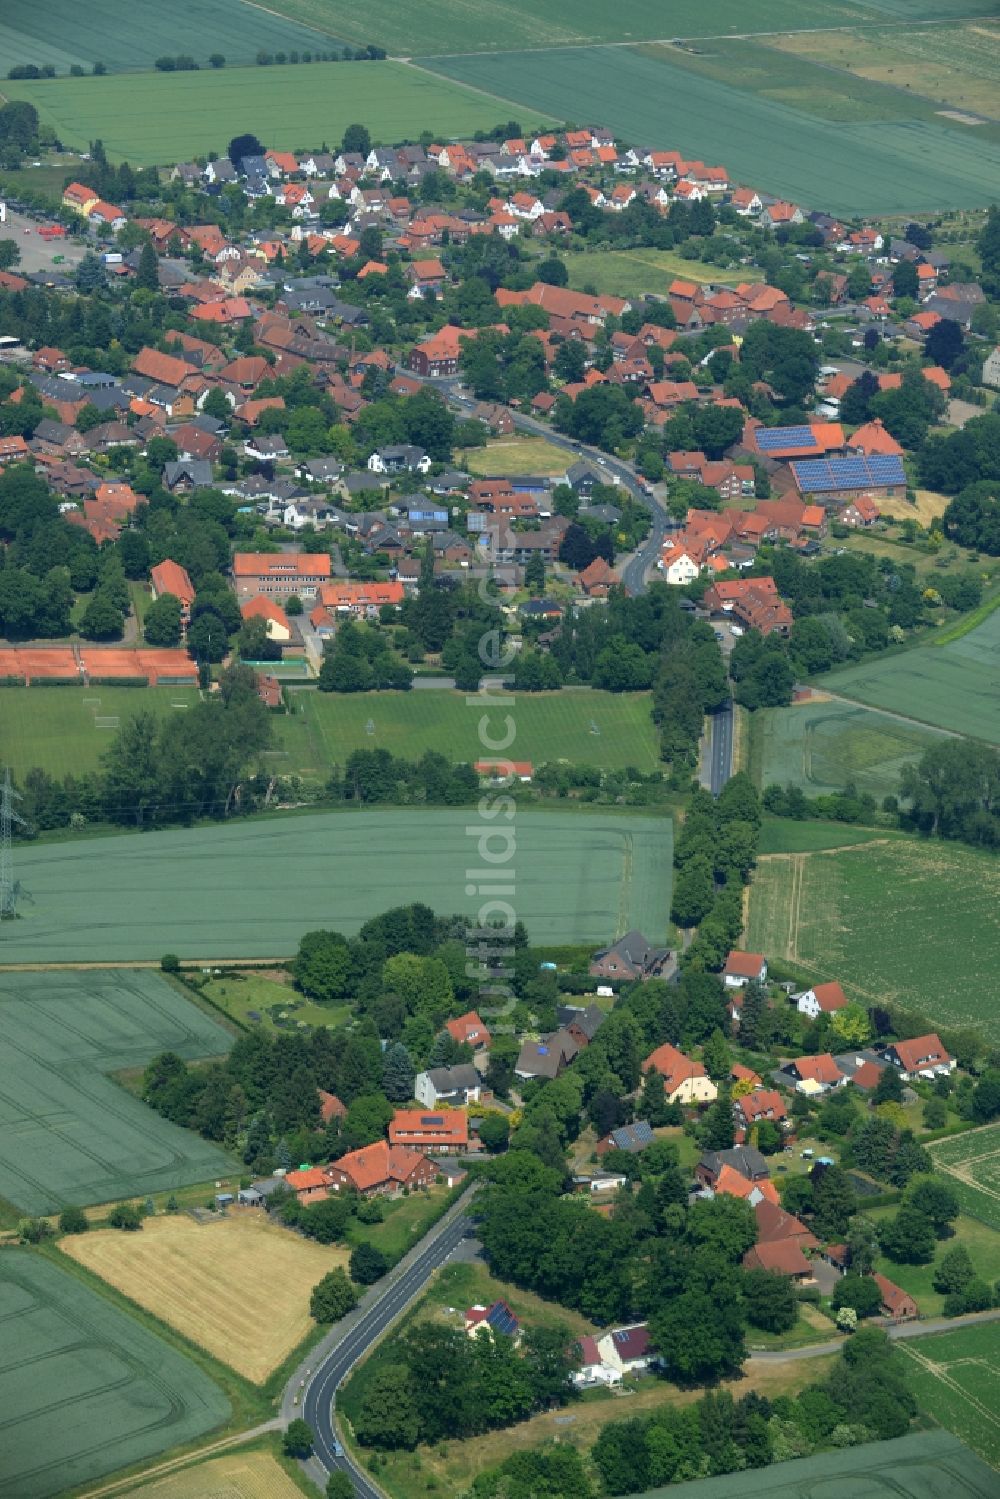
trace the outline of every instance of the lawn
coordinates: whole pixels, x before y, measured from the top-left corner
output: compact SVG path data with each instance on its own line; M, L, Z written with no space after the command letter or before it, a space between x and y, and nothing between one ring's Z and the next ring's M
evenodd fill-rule
M378 63L322 64L176 73L120 74L96 80L90 78L3 82L7 98L29 100L63 141L84 150L93 138L100 137L110 158L126 158L136 166L163 165L214 150L223 151L231 136L251 128L273 148L300 149L326 141L339 141L348 123L365 122L376 141L394 142L419 136L424 130L445 137L470 136L475 130L489 130L510 115L510 102L446 82L422 70L387 61ZM552 119L542 106L532 124Z
M926 1014L940 1025L993 1026L993 975L1000 960L1000 932L995 917L1000 892L1000 866L994 858L959 846L897 838L829 853L802 853L761 857L751 884L748 945L780 963L792 964L806 979L839 980L850 994L866 1004L888 1001Z
M1000 745L1000 610L994 610L970 632L941 644L932 639L901 654L876 659L826 675L819 681L822 689L929 724Z
M543 438L510 437L492 440L484 447L461 450L456 458L466 470L474 475L487 477L527 475L562 478L574 460L572 454Z
M923 1265L909 1265L897 1264L883 1256L877 1267L879 1271L912 1295L917 1302L921 1316L927 1320L943 1316L944 1295L935 1290L932 1283L936 1266L951 1249L962 1246L968 1249L976 1274L992 1286L1000 1276L1000 1233L976 1219L962 1214L954 1224L954 1235L938 1244L934 1262ZM896 1208L875 1209L869 1215L877 1224L894 1215Z
M262 1383L315 1327L308 1305L313 1286L334 1266L347 1266L348 1251L305 1239L254 1209L233 1209L225 1216L204 1224L185 1214L147 1219L140 1234L125 1234L109 1227L62 1239L60 1246L68 1255L253 1383ZM248 1316L249 1303L267 1309L264 1316Z
M297 712L296 719L276 719L278 739L289 751L289 769L327 772L334 764L342 766L352 750L382 748L412 760L431 749L459 761L474 762L484 754L480 732L483 704L461 693L437 690L347 695L303 691L289 694ZM632 764L646 773L659 769L658 736L650 716L650 694L613 694L596 691L563 691L512 696L509 711L517 733L507 753L537 764L562 759L616 771ZM500 723L500 710L494 710L490 723ZM286 769L279 757L274 759L275 769Z
M903 1341L898 1344L908 1358L907 1383L924 1409L994 1467L1000 1469L1000 1325L994 1323L962 1327L930 1337ZM996 1492L997 1478L993 1474L993 1488L983 1488L984 1495Z
M400 6L392 0L371 0L361 11L348 0L275 0L272 8L310 25L363 44L373 41L398 54L498 51L510 48L545 48L568 44L661 37L665 34L698 36L720 32L770 31L847 23L871 17L865 5L845 0L754 0L750 7L742 0L674 0L667 9L660 0L630 0L626 10L611 11L601 0L547 0L543 6L528 0L423 0L419 6ZM969 1L963 14L975 13L975 6ZM921 12L929 0L917 0Z
M934 28L903 26L835 31L809 37L797 34L770 39L770 45L799 58L809 58L828 68L840 69L851 82L870 80L926 97L937 105L997 118L1000 98L1000 38L995 23L985 19L979 23Z
M969 1448L945 1430L915 1432L895 1440L824 1452L820 1455L759 1469L648 1491L643 1499L992 1499L996 1492L996 1477Z
M670 820L605 812L518 810L513 823L482 820L468 810L347 809L337 813L279 816L196 829L116 836L18 849L16 870L31 898L21 901L18 921L5 926L0 941L0 958L8 963L153 960L170 951L186 959L230 961L253 957L288 958L304 932L325 926L355 934L365 920L395 905L420 899L442 913L474 914L485 908L475 881L484 872L487 886L501 884L536 942L604 942L636 926L653 941L666 938L670 900L672 839ZM505 909L492 906L483 919L502 919Z
M638 49L578 47L570 50L437 58L432 66L450 78L519 102L522 112L545 108L568 119L598 118L628 140L675 148L713 164L721 161L735 178L808 206L850 216L985 205L993 198L1000 167L1000 144L985 133L922 119L916 105L906 119L851 119L831 131L829 119L810 114L811 92L789 104L667 61L661 48L654 56Z
M188 1059L223 1054L231 1044L231 1036L153 972L97 971L5 974L0 995L0 1044L5 1060L0 1092L0 1195L28 1213L52 1213L65 1204L87 1205L213 1180L230 1172L233 1164L218 1147L158 1116L106 1075L118 1069L141 1067L158 1053L169 1049Z
M351 1012L350 1005L320 1005L308 1000L292 987L290 975L284 980L249 970L245 972L230 972L223 977L210 979L199 992L240 1025L257 1027L269 1031L288 1031L313 1026L338 1026L344 1024Z
M813 700L755 713L751 725L751 764L759 786L794 784L811 797L842 791L849 782L860 792L872 794L878 801L890 794L898 794L900 773L905 764L916 762L927 748L941 740L939 734L867 708L837 701Z
M51 65L64 75L72 64L81 64L88 69L101 60L110 71L151 69L157 56L185 51L204 67L213 52L222 52L230 65L253 63L258 50L312 52L331 50L331 37L245 0L212 0L211 6L199 5L196 0L174 0L168 9L153 0L136 0L130 9L128 26L121 25L121 12L114 0L47 0L43 7L29 0L4 0L0 25L0 52L5 69L15 64ZM103 87L99 81L91 85L96 91Z
M380 1224L363 1224L354 1218L348 1223L347 1242L352 1247L364 1242L375 1245L394 1263L403 1257L426 1233L442 1212L442 1200L448 1195L449 1189L441 1183L427 1189L383 1203L384 1217Z
M200 1436L228 1419L230 1407L225 1395L192 1362L68 1272L29 1250L7 1249L0 1256L0 1321L7 1329L0 1354L4 1438L0 1490L5 1499L48 1499Z
M127 1490L128 1495L141 1495L143 1499L300 1499L303 1492L316 1493L313 1489L300 1486L270 1451L242 1448L185 1468L145 1485Z
M110 687L103 685L88 689L65 686L33 687L0 687L0 763L10 766L15 777L22 777L29 769L39 767L60 778L68 774L78 775L98 768L101 756L116 736L116 727L98 727L98 721L125 720L147 710L163 717L177 710L174 705L181 704L186 708L199 700L196 687Z
M1000 1123L936 1142L929 1147L937 1169L947 1175L965 1211L988 1224L993 1230L1000 1231Z
M674 251L645 248L623 251L610 251L603 249L598 253L573 252L564 256L571 287L578 290L593 287L597 294L607 294L629 298L653 294L665 296L672 280L678 277L694 282L727 285L760 280L762 274L755 266L725 269L685 257Z

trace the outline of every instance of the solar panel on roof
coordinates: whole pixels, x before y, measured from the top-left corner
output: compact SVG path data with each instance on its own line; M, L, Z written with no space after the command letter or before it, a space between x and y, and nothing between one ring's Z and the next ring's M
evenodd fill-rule
M508 1336L514 1336L518 1330L518 1322L508 1307L502 1303L496 1303L489 1310L486 1320L493 1329Z
M422 1116L421 1121L421 1125L426 1127L435 1126L440 1126L444 1124L443 1116Z
M817 448L815 435L809 426L790 427L767 429L759 428L756 432L756 442L759 449L765 452L780 448L796 447L801 448Z

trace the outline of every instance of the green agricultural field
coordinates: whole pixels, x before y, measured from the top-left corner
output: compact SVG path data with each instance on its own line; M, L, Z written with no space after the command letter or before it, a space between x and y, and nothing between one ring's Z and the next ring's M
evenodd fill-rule
M296 715L276 720L278 742L288 751L290 768L324 771L343 763L355 749L383 748L412 760L428 750L444 753L456 760L474 762L485 754L478 730L484 709L477 699L471 706L464 694L445 690L414 690L409 692L348 695L302 691L289 694ZM650 716L650 695L564 690L557 692L513 696L511 707L490 711L491 732L497 734L508 711L516 727L516 736L506 754L538 764L561 758L610 770L632 765L647 773L659 768L658 737ZM277 770L284 770L284 761L277 755L269 757Z
M691 261L674 251L639 248L626 251L610 251L603 249L598 253L570 253L564 257L571 287L578 290L593 286L598 294L631 297L653 294L664 296L672 280L677 277L701 283L735 285L741 282L761 280L761 273L756 267L742 267L727 270L697 261Z
M361 10L346 0L274 0L272 8L300 21L359 43L376 42L399 54L494 52L509 48L548 48L561 45L734 33L747 34L850 24L854 21L876 19L884 6L841 0L675 0L667 5L660 0L633 0L614 11L597 0L547 0L543 6L528 0L423 0L419 6L400 6L392 0L372 0ZM898 0L908 20L944 14L975 15L985 7L976 0Z
M1000 610L995 610L971 632L942 644L930 641L902 654L879 658L825 676L820 684L824 690L925 723L1000 745Z
M926 749L941 739L939 734L875 711L843 702L803 702L788 708L766 710L753 715L751 762L758 785L762 788L773 784L798 786L810 797L843 790L848 783L878 799L898 792L899 775L904 764L917 761Z
M69 1493L118 1469L136 1464L202 1435L225 1422L231 1413L228 1399L195 1364L74 1275L29 1250L7 1248L0 1257L0 1322L6 1330L0 1349L0 1386L3 1390L3 1458L0 1467L0 1495L5 1499L41 1499Z
M885 841L887 834L880 828L864 828L842 823L770 817L765 815L761 829L758 850L759 854L792 854L811 853L858 846L875 841Z
M321 64L181 73L121 74L100 79L59 78L47 81L3 82L7 98L29 100L65 143L84 149L89 141L100 136L109 156L143 166L168 164L216 149L221 152L232 135L251 129L274 148L299 149L312 142L339 141L348 123L364 121L375 140L392 142L418 137L424 130L451 138L491 129L510 114L511 104L397 62ZM531 124L552 120L549 111L542 106Z
M990 1323L963 1327L929 1337L902 1341L898 1344L907 1357L907 1383L923 1408L994 1467L1000 1469L1000 1324ZM993 1488L982 1491L986 1494L997 1492L997 1473L992 1474Z
M53 65L61 76L75 63L90 69L99 60L111 71L151 69L157 56L186 52L205 68L212 53L221 52L229 65L253 63L258 51L313 53L332 50L332 37L245 0L214 0L207 7L194 0L175 0L168 8L153 0L133 0L125 26L116 0L47 0L43 6L28 0L5 0L0 15L0 50L4 71L16 64Z
M997 1477L970 1449L948 1432L936 1430L910 1434L892 1441L872 1443L756 1470L648 1491L643 1499L993 1499L996 1493ZM952 1423L941 1416L937 1417L950 1427ZM937 1414L932 1401L927 1407ZM919 1340L921 1349L929 1344Z
M670 820L609 812L518 810L511 821L494 806L492 821L475 811L347 809L341 812L268 818L192 830L174 830L19 849L15 870L29 895L19 906L19 919L0 932L0 963L151 960L172 951L184 958L225 959L290 956L304 932L325 926L355 933L366 919L397 904L420 899L442 913L479 913L483 903L471 881L493 868L485 883L513 885L509 901L539 943L602 942L637 926L653 941L666 936L670 903L672 845Z
M954 1137L936 1141L929 1147L937 1169L947 1175L960 1200L964 1211L1000 1231L1000 1123Z
M853 216L981 206L991 201L1000 169L1000 144L974 129L960 130L919 118L919 109L906 119L851 121L835 126L805 111L802 99L793 106L677 66L637 48L577 48L573 49L435 58L431 66L451 78L518 102L522 112L544 107L568 119L599 118L628 140L668 145L712 163L722 162L734 177L807 205Z
M795 968L808 978L840 981L850 994L867 1004L889 1001L928 1014L939 1024L993 1026L993 975L1000 960L1000 929L995 918L1000 891L1000 864L990 856L955 846L900 837L833 852L772 855L760 859L751 886L748 946ZM946 934L941 924L946 907Z
M0 1042L5 1060L0 1088L0 1195L27 1213L52 1213L65 1204L86 1205L157 1192L216 1178L233 1168L221 1149L157 1116L106 1074L140 1066L167 1049L191 1059L225 1053L233 1038L156 974L141 971L99 971L4 974L0 994ZM14 929L5 925L0 956L9 961L8 932Z
M101 756L116 737L115 719L123 722L142 711L164 716L185 710L198 701L198 689L189 687L128 688L99 686L88 689L65 686L0 688L0 764L11 766L13 774L21 779L30 768L41 768L58 777L97 770Z

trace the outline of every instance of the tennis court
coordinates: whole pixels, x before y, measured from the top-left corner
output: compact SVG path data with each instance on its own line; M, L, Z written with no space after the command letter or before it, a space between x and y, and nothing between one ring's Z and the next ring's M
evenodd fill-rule
M325 814L291 815L191 830L175 830L18 849L15 872L27 891L16 921L0 927L0 963L142 960L174 952L187 959L291 956L304 932L325 926L353 934L371 916L399 904L421 899L440 913L474 914L493 896L508 901L538 943L606 941L637 926L653 941L666 936L670 903L672 841L670 820L606 812L518 810L510 820L494 798L491 819L474 810L350 810ZM479 883L490 888L490 897L479 895Z
M0 1462L1 1499L43 1499L68 1493L120 1468L147 1460L174 1446L195 1439L225 1421L231 1415L228 1399L195 1364L73 1275L40 1256L23 1249L6 1249L0 1256L0 1322L6 1334L0 1342L0 1404L3 1435Z
M221 1149L154 1113L106 1074L141 1065L167 1049L189 1059L223 1054L233 1037L156 974L133 970L50 973L5 973L0 984L0 1195L29 1214L52 1213L67 1204L86 1205L167 1190L224 1176L233 1165ZM11 927L3 925L0 952Z

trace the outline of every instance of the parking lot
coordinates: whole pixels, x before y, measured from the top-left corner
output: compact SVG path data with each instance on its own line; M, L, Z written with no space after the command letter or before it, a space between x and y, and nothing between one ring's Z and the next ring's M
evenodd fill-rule
M20 255L20 260L14 271L23 274L32 274L49 271L71 273L83 257L86 248L69 237L47 240L38 235L41 221L14 210L7 204L5 221L0 227L0 238L11 238L16 242Z

